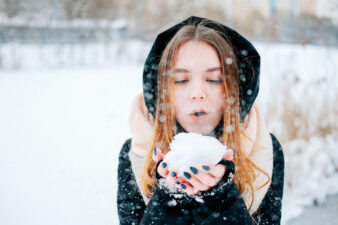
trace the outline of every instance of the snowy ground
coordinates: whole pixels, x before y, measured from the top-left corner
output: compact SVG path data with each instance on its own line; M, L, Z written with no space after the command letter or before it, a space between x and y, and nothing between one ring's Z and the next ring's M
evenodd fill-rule
M337 219L338 199L338 195L330 195L326 202L323 204L318 206L306 207L303 212L300 216L290 220L288 224L289 225L306 225L313 224L330 225L334 225L338 224Z
M127 46L124 58L119 56L115 47L97 49L93 46L87 46L87 51L74 47L72 55L70 48L63 47L62 54L52 51L60 47L52 46L37 50L33 45L23 50L23 46L17 46L15 51L9 46L1 46L2 68L0 72L0 208L0 224L45 224L52 225L56 224L71 225L118 224L116 205L116 174L118 153L123 143L130 135L128 128L128 119L131 101L142 88L142 61L150 45L133 44ZM258 43L256 46L262 57L261 86L258 100L270 129L282 142L286 159L286 172L283 208L283 223L300 214L304 205L310 205L315 200L322 204L328 194L338 193L338 142L336 124L337 118L337 92L338 50L312 46L278 45ZM295 140L287 140L285 132L292 133L286 125L279 119L290 107L300 113L305 120L295 120L297 132ZM304 123L310 123L315 127L323 123L322 134ZM285 96L291 101L289 106L284 105ZM127 64L125 58L131 56L131 61Z
M82 224L117 224L115 203L116 187L117 153L124 140L129 137L128 124L128 109L133 97L141 88L140 81L141 67L132 67L95 69L45 70L29 70L1 73L0 77L0 103L1 107L0 126L0 152L1 201L0 205L1 211L0 224Z

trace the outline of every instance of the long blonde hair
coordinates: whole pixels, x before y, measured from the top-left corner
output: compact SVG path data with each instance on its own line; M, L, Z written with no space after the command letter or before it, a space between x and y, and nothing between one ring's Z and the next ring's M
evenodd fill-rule
M241 130L240 116L239 111L239 76L237 60L226 36L213 29L206 27L203 23L186 25L181 28L170 41L163 52L159 65L158 72L158 87L153 135L145 157L141 177L141 190L148 198L152 197L154 189L157 185L157 181L155 177L155 171L156 163L152 160L152 156L154 147L160 148L165 155L169 150L169 145L177 132L177 122L174 115L171 84L172 86L171 71L176 62L179 49L182 44L190 40L206 42L214 48L218 54L221 63L223 78L223 84L225 88L225 106L223 114L223 130L219 136L219 140L230 148L236 149L236 154L234 158L236 169L233 181L242 194L247 192L251 192L251 203L249 209L252 207L255 195L253 185L255 178L255 170L259 170L268 177L268 180L261 188L267 184L270 180L268 173L258 167L249 159L241 145L241 134L246 136Z

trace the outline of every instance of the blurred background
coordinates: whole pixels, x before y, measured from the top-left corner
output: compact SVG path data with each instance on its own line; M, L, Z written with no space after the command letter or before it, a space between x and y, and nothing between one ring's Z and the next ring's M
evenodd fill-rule
M251 41L261 55L261 77L260 90L257 101L264 115L268 128L281 141L286 161L282 221L283 225L318 224L336 224L338 203L338 82L336 74L338 70L338 0L223 0L164 1L146 0L0 0L0 224L55 224L71 225L118 224L116 202L118 154L125 140L130 137L128 119L132 100L142 89L142 72L145 59L158 33L192 15L204 17L218 21L234 29Z

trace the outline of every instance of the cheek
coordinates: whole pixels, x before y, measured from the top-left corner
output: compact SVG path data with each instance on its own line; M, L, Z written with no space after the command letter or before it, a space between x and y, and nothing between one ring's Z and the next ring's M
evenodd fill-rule
M216 113L217 117L219 117L223 115L225 106L225 100L224 93L222 92L214 91L210 99L212 101L211 106L215 113Z
M174 103L175 112L175 116L177 116L177 113L181 113L179 112L183 111L184 106L185 106L184 102L185 102L183 97L182 97L184 93L181 93L183 92L179 90L175 90L173 93Z
M223 88L215 88L210 90L210 96L213 101L216 105L224 105L225 100L225 96Z

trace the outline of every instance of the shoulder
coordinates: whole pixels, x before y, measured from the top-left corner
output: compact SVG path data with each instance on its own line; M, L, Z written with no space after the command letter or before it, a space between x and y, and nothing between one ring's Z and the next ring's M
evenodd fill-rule
M132 175L131 162L128 154L130 150L131 143L131 139L127 139L123 145L119 154L118 171L117 175L118 175L118 184L124 186L126 182L130 181L133 177Z
M280 224L275 221L280 221L284 184L284 156L282 147L280 143L273 133L269 133L272 139L273 149L273 170L271 180L271 184L265 196L258 209L253 215L255 218L255 220L263 220L263 224L270 224L273 220L276 224Z
M119 162L127 160L129 160L128 154L131 148L131 138L130 138L126 140L122 146L122 147L119 154Z
M122 146L122 147L119 154L118 161L118 177L125 177L127 172L131 169L128 168L131 168L131 162L129 157L129 153L131 148L131 139L127 139Z
M284 173L284 168L285 164L284 155L282 147L280 143L274 134L270 133L271 139L272 137L273 151L273 175L281 173L285 174Z
M282 148L280 143L274 134L270 133L271 138L273 143L273 147L277 149L275 150L282 151Z

